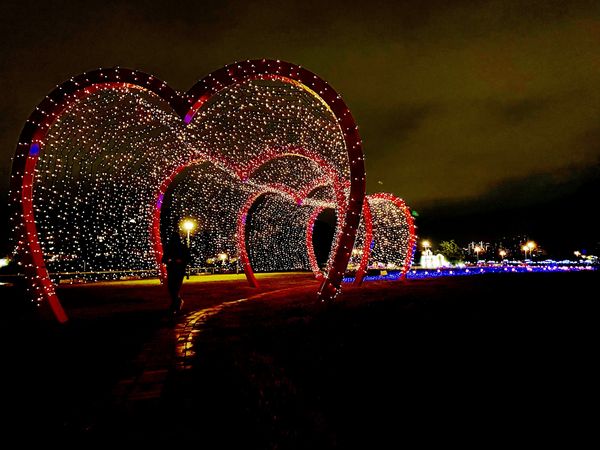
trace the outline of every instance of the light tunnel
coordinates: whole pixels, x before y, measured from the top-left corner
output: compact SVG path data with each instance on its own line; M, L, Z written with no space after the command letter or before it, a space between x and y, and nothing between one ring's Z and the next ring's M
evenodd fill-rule
M398 270L401 274L401 279L405 279L406 275L412 264L416 243L415 225L410 209L403 200L389 193L376 193L365 197L362 216L349 265L356 272L354 284L360 286L366 271L370 268L381 270Z
M156 259L159 264L162 254L162 244L172 233L177 233L180 221L189 216L199 223L199 232L193 239L192 252L193 264L201 265L221 254L232 256L243 269L251 285L258 286L254 272L312 270L318 278L322 278L322 273L316 262L312 245L312 226L319 212L326 208L336 208L336 193L343 194L332 170L324 170L320 164L303 153L271 153L271 159L259 159L259 165L240 178L235 170L200 159L180 168L162 184L158 198L153 227L153 239Z
M174 216L161 217L169 186L176 190L178 214L197 213L207 233L206 247L224 248L239 256L250 281L253 277L251 263L266 270L275 265L264 255L273 253L265 236L272 232L261 217L277 214L283 228L306 240L307 229L317 208L334 207L339 218L331 254L318 295L323 302L336 297L353 247L364 198L365 178L361 141L352 115L339 95L325 82L305 69L282 61L256 60L232 64L210 74L185 93L178 93L156 77L131 69L100 69L73 77L52 91L31 114L20 136L12 168L11 195L13 229L33 300L48 302L59 321L67 320L50 277L50 272L79 272L96 278L127 269L157 274L161 269L162 234L167 233ZM172 185L182 170L188 170L197 181L192 190L190 181ZM249 225L246 216L258 198L267 195L269 200L258 206ZM306 257L293 264L312 266L309 250Z

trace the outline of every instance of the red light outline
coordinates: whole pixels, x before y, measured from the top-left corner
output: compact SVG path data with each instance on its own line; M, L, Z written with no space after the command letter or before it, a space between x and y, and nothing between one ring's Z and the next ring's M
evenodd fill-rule
M362 144L356 124L348 108L337 92L323 80L308 70L287 62L262 59L240 62L226 66L210 74L197 83L185 94L181 95L157 78L139 71L121 68L99 69L78 75L65 82L48 94L30 115L20 135L11 172L11 203L13 215L17 219L16 238L25 273L35 298L47 301L58 321L62 323L68 320L49 277L39 243L33 210L33 186L35 167L49 128L68 106L78 99L102 89L122 88L143 89L152 92L167 102L185 123L189 123L204 103L214 95L230 85L255 79L276 79L304 86L313 93L330 108L337 121L344 138L350 170L350 178L343 188L349 188L348 205L336 191L338 207L342 213L338 217L342 222L339 232L338 245L334 252L329 271L317 293L321 301L331 301L339 292L343 275L350 256L359 222L365 193L365 174ZM37 145L38 151L32 151L32 145Z

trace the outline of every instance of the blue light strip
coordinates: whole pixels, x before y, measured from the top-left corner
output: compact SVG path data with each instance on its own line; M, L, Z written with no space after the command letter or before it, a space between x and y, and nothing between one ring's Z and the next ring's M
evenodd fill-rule
M417 270L413 269L407 273L407 279L427 279L456 276L466 276L486 274L509 273L537 273L586 271L597 270L593 267L584 265L545 265L543 266L522 266L506 267L506 266L458 268L434 269L421 269ZM395 272L385 275L377 275L365 276L363 281L380 281L384 280L391 281L398 280L401 276L401 272ZM354 277L346 277L342 280L346 283L350 283L354 281Z

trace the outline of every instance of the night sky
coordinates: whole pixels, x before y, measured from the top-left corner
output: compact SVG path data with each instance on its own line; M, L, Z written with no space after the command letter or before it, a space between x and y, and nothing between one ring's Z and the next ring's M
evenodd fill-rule
M0 5L0 149L1 196L6 199L11 160L24 120L47 93L71 76L94 68L118 66L135 68L155 75L182 92L211 71L236 60L259 58L281 59L304 66L329 82L344 98L359 125L366 155L368 192L387 191L402 197L418 212L419 235L437 240L452 238L459 240L490 239L506 234L528 234L550 249L561 252L598 245L597 224L588 216L598 205L600 168L600 1L399 1L391 2L309 1L234 2L220 1L170 2L161 1L125 2L3 1ZM2 202L3 229L6 222L5 202Z

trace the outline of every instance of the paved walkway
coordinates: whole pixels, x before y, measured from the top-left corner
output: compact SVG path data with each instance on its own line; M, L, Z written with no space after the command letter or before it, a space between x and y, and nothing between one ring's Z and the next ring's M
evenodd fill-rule
M110 409L131 418L142 411L160 407L161 402L169 384L176 384L178 392L185 392L185 386L188 381L188 370L192 368L192 360L196 353L194 346L197 335L203 331L203 325L213 316L217 314L227 307L248 301L260 299L264 296L296 289L297 285L295 282L293 286L271 290L235 300L231 300L185 314L174 322L169 323L169 319L165 318L165 326L161 327L143 349L134 361L134 375L121 379L114 388L112 396L113 403Z
M66 325L58 325L49 314L43 314L42 309L22 308L22 297L16 290L2 291L11 310L0 324L4 343L11 343L24 329L28 330L21 346L9 345L4 358L14 370L7 371L6 382L13 387L7 407L14 411L15 434L28 423L54 438L87 441L122 436L148 441L143 434L167 425L160 420L173 414L173 408L186 403L187 387L192 386L191 369L195 338L202 330L205 322L224 308L237 303L259 298L268 293L314 284L315 293L319 283L308 273L277 274L259 274L260 289L250 287L242 275L192 277L185 281L182 292L185 299L184 314L175 323L166 317L169 300L165 289L155 280L146 280L59 286L58 290L61 300L71 319ZM40 413L30 420L27 405L37 402Z

